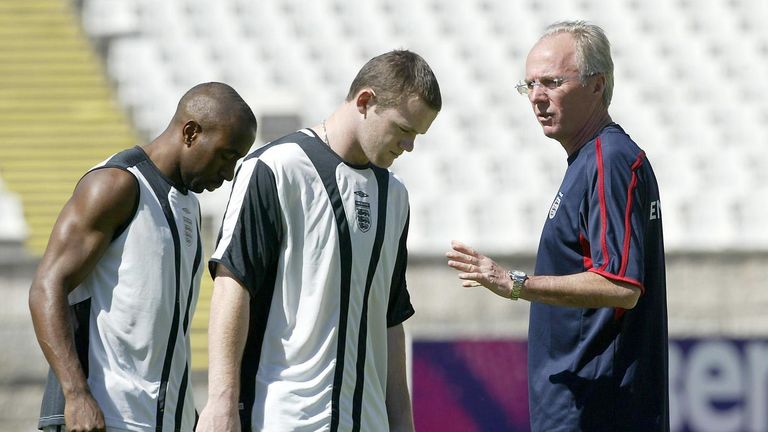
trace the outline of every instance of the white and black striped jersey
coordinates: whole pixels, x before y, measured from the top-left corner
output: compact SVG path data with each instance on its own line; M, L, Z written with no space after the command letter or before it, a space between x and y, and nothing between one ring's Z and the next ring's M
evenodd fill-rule
M385 402L387 369L387 328L401 323L414 313L405 283L406 249L409 213L407 190L390 171L368 164L361 166L347 164L308 128L294 133L251 152L239 168L211 264L212 275L217 264L225 265L245 286L251 294L249 335L242 362L240 399L243 430L266 431L389 431Z
M202 248L200 236L200 208L196 196L191 192L177 188L155 166L139 146L116 154L93 169L118 168L128 171L135 177L139 193L134 215L115 236L93 270L81 284L70 293L69 300L76 318L75 340L91 391L103 412L107 426L126 430L193 431L196 415L189 377L190 359L189 328L199 292L202 264ZM49 381L42 407L40 426L63 424L63 402L55 375L49 372Z

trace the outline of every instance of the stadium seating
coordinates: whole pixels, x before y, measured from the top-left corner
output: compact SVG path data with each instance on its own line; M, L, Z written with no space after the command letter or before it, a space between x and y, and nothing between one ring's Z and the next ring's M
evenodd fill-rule
M23 215L23 211L20 199L15 193L8 191L3 183L2 178L0 178L0 209L3 209L0 213L0 247L6 243L22 244L26 239L28 230Z
M109 81L105 76L99 56L95 54L79 27L77 17L64 1L56 0L5 0L0 3L0 50L3 60L0 64L0 137L0 171L6 187L21 199L29 235L26 239L27 249L34 255L42 254L57 215L83 172L117 150L133 145L137 140L112 96ZM3 203L0 207L4 216L16 211L11 205ZM3 229L14 229L4 224Z
M538 234L565 167L565 157L558 144L542 136L530 112L527 100L518 96L512 85L522 77L526 53L545 24L560 19L584 18L602 25L612 41L617 76L611 113L646 151L661 181L667 250L766 249L768 244L757 208L765 195L765 164L760 153L768 137L768 83L764 78L768 61L768 6L763 2L744 0L626 0L614 2L581 1L434 0L422 2L391 0L352 2L337 0L258 2L243 0L180 0L161 2L146 0L83 0L82 17L84 27L106 50L107 70L115 83L118 95L142 135L151 136L163 128L178 96L189 86L204 80L224 80L242 92L260 117L275 109L294 110L306 125L316 124L339 102L358 67L372 55L403 46L419 52L432 64L443 89L444 109L427 135L417 140L416 151L396 163L393 170L411 185L412 217L410 248L413 254L430 255L443 252L451 238L460 238L480 248L499 253L530 253L536 249Z
M526 339L528 304L503 302L477 291L456 289L455 274L439 259L453 237L517 267L530 270L540 230L566 165L562 148L541 135L526 99L515 92L529 48L545 25L555 20L581 18L603 25L611 39L616 67L616 88L610 113L647 152L661 182L666 246L670 337L670 374L673 430L694 430L690 419L720 431L717 420L761 431L765 413L755 407L761 379L744 380L745 386L724 405L716 392L696 392L722 383L723 371L746 371L746 379L765 370L760 361L768 328L764 285L768 239L764 201L768 196L768 79L768 1L760 0L266 0L1 0L0 5L0 182L0 284L3 294L0 337L8 347L0 358L0 430L35 430L47 365L34 338L27 301L29 284L59 210L84 171L113 152L150 139L164 129L180 95L194 83L219 79L235 86L259 115L262 142L299 116L301 125L317 124L343 98L354 73L369 57L400 46L420 52L434 67L443 89L444 109L427 135L417 140L416 151L397 161L393 170L409 184L412 212L409 252L417 258L409 266L409 286L417 313L407 327L416 342L413 359L419 362L419 344L431 339L464 343L469 339ZM207 368L207 329L212 281L206 273L191 330L194 370ZM226 187L202 195L204 249L210 254L228 194ZM711 338L717 349L734 342L713 368L697 368L706 380L689 373L713 357L695 338ZM198 409L205 400L205 377L194 376ZM419 425L419 392L425 389L416 382L414 403ZM505 381L484 373L485 379L504 386ZM723 273L734 279L723 286Z

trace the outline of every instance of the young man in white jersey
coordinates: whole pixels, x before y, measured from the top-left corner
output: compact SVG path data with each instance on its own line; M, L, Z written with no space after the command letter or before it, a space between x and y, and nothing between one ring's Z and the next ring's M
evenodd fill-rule
M442 106L439 85L428 64L415 53L402 50L385 53L370 60L357 75L343 104L322 123L278 139L248 154L238 172L210 267L215 280L209 331L209 400L201 415L198 431L413 431L413 418L405 371L405 343L402 323L414 313L405 283L406 245L409 215L408 194L402 182L386 169L405 151L413 151L415 136L426 133Z
M167 129L148 145L119 152L85 174L60 213L30 289L29 303L38 340L51 369L41 411L39 428L54 431L131 430L192 431L197 418L189 381L189 326L199 292L202 264L199 205L194 193L217 189L226 180L232 180L236 163L254 143L257 124L252 111L234 89L222 83L206 83L194 87L183 96Z

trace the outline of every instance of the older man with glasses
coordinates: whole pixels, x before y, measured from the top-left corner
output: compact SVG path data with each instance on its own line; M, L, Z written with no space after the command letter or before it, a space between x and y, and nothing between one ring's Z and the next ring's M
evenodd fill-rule
M644 152L619 125L613 122L608 112L613 88L613 67L609 42L600 27L580 21L555 23L548 28L531 50L526 60L526 78L515 87L526 96L545 135L559 142L567 154L568 167L547 215L539 245L534 276L517 270L508 271L474 249L454 240L447 264L458 271L464 287L483 286L504 299L531 301L528 346L528 367L531 425L533 431L669 431L668 401L667 316L664 255L659 191L655 175Z

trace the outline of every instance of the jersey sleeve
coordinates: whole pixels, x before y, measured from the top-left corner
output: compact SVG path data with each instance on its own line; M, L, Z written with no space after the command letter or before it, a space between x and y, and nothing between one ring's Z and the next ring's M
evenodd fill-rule
M586 216L587 223L585 237L590 244L591 268L587 269L610 279L631 283L644 290L644 242L646 234L645 209L648 205L647 189L640 186L641 167L646 161L644 153L638 149L634 155L622 141L603 142L598 138L595 152L594 169L588 171L589 190Z
M252 296L256 296L266 282L272 280L279 256L282 234L282 219L276 181L273 171L262 161L256 158L244 161L236 177L222 224L216 248L209 262L210 274L215 278L217 265L223 265L229 269Z
M410 296L407 289L406 278L406 270L408 257L407 246L407 238L409 226L410 214L408 214L399 243L397 256L393 273L387 313L387 327L393 327L403 322L412 316L415 312L410 300Z

